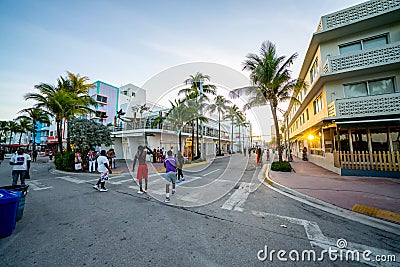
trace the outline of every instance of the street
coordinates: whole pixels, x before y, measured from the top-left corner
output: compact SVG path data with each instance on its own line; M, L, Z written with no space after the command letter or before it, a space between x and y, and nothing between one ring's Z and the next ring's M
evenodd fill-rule
M271 266L318 266L322 264L312 259L301 260L302 250L313 250L324 266L359 266L365 264L373 266L399 266L399 260L381 265L377 262L333 260L321 251L330 247L337 248L337 240L346 240L348 249L371 250L374 255L399 255L399 236L325 212L289 198L269 188L260 182L261 168L256 168L253 157L248 161L241 154L216 160L208 166L201 165L183 170L187 181L177 186L177 193L168 205L163 203L165 184L159 174L149 173L149 195L137 195L137 186L130 173L112 174L108 184L109 191L102 193L92 188L98 175L83 173L64 173L56 171L50 162L32 162L30 186L23 217L11 236L0 239L0 266ZM6 160L0 167L0 185L11 185L11 168ZM286 250L285 261L276 255L279 250ZM300 253L300 259L290 259L289 255L295 256L294 250ZM270 251L275 249L275 254L268 258Z

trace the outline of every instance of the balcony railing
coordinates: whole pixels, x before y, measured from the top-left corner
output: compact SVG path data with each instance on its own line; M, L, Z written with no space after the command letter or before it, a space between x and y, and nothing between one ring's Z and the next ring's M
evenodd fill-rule
M400 93L395 93L391 94L387 94L381 95L360 97L354 98L349 98L336 100L335 104L336 116L339 117L361 117L374 116L391 115L395 115L400 113L399 106L400 108Z
M176 131L176 127L175 127L171 124L167 122L165 122L161 125L152 125L152 121L148 120L143 120L137 119L137 121L135 122L127 122L125 123L123 128L112 126L111 130L117 132L117 131L130 130L154 129L160 129L165 130ZM218 138L218 130L214 129L210 129L209 128L207 132L205 132L205 128L203 132L204 136ZM192 127L189 125L185 125L182 130L182 133L189 134L193 133L192 132ZM221 138L224 139L228 139L231 137L225 132L221 131ZM195 131L196 133L196 128Z
M385 46L378 47L373 49L359 51L353 53L335 56L329 56L323 67L323 74L331 74L336 73L345 72L379 66L400 62L400 42L396 42Z
M370 1L353 6L349 8L338 11L321 17L321 19L316 32L330 30L336 28L346 25L354 23L376 16L393 11L400 7L400 0L382 0L378 1Z

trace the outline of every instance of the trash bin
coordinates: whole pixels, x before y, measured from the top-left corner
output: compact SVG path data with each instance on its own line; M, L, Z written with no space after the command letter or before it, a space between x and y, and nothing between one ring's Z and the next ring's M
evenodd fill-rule
M0 189L4 189L14 191L21 191L22 194L21 195L20 200L18 206L16 221L18 221L22 218L24 210L26 196L29 185L15 185L13 186L6 186L0 187Z
M11 235L15 227L16 222L16 218L19 201L22 194L22 192L16 191L11 191L3 189L0 189L0 238L5 237Z

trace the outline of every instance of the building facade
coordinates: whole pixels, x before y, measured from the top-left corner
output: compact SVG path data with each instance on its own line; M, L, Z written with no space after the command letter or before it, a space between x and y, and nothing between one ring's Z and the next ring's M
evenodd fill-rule
M400 0L372 0L321 17L317 30L313 33L299 76L307 82L308 88L303 90L296 96L300 103L291 103L285 117L292 155L301 156L302 149L306 146L309 160L328 169L344 175L360 175L369 176L400 177L399 161L400 143Z

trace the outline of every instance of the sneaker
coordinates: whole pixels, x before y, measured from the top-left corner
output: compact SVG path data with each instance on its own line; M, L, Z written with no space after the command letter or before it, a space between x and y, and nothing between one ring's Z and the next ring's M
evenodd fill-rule
M176 180L176 182L174 183L178 184L182 181L180 180Z
M143 191L144 193L148 193L148 189L144 189Z
M170 201L170 197L166 197L164 201L165 203L169 203Z
M173 196L176 192L176 190L174 189L172 189L172 194Z
M94 185L93 188L97 190L99 190L99 189L98 185Z
M143 194L145 192L142 190L138 190L137 194L138 193L139 194Z
M106 192L109 190L106 188L100 188L99 191L102 192Z
M185 179L183 176L180 181L182 182L186 180Z

